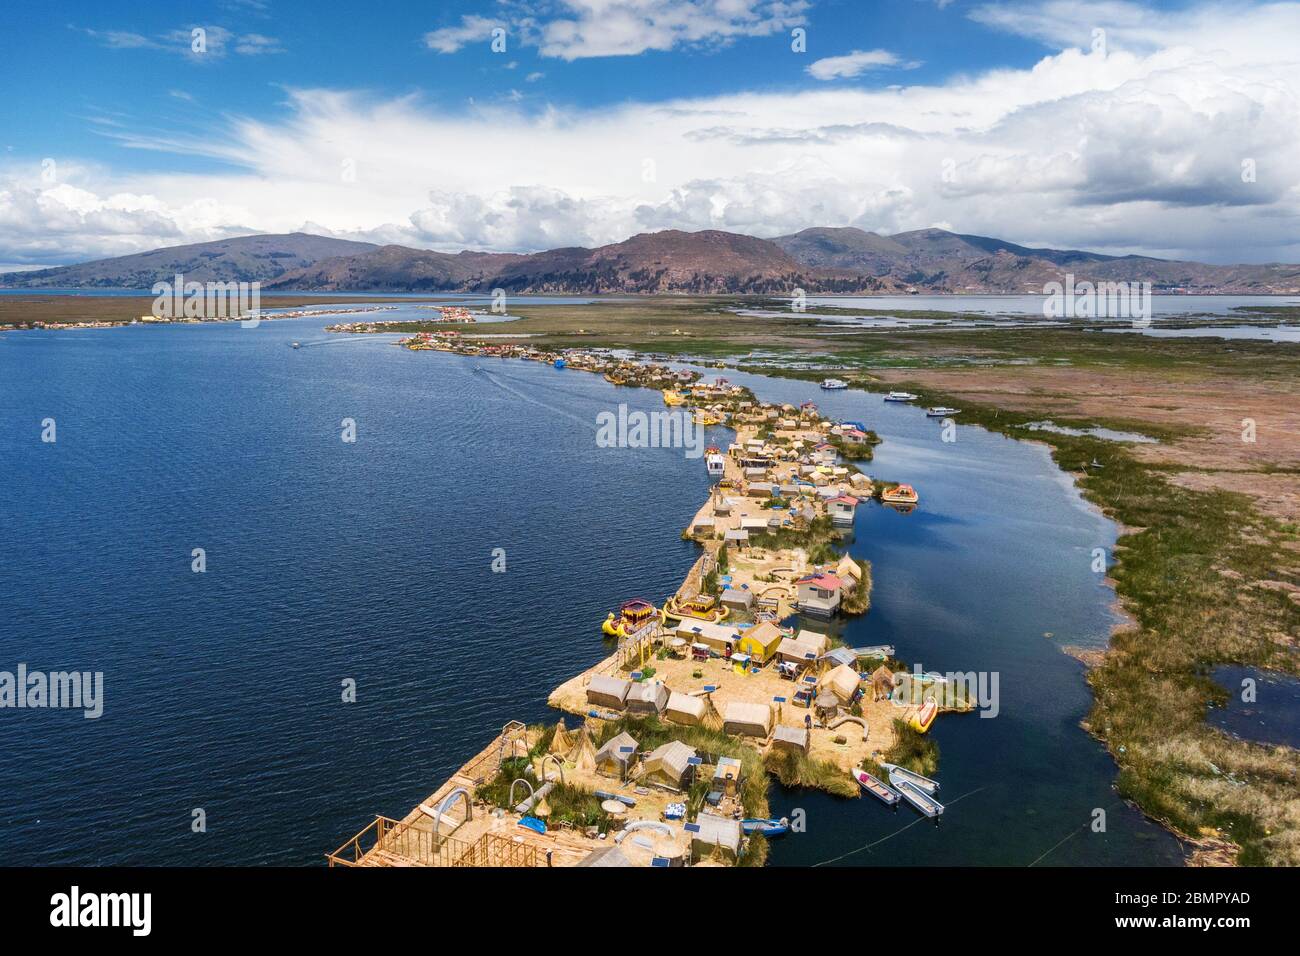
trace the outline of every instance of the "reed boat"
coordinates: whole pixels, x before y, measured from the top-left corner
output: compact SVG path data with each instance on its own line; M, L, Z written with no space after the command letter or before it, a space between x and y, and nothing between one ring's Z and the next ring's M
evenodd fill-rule
M902 391L891 391L884 397L884 401L891 402L910 402L915 400L920 397L913 393Z
M851 775L860 785L863 789L889 806L896 807L900 799L900 794L873 775L859 768L855 768L850 771Z
M927 409L926 414L928 418L940 418L952 416L960 413L960 409L943 406L935 406Z
M679 601L675 597L668 600L664 606L664 615L681 619L690 618L720 623L728 618L731 609L718 604L714 596L701 594L691 599Z
M846 389L849 387L847 382L833 378L826 378L821 383L821 388L825 390L833 390Z
M647 601L640 599L633 599L621 605L617 614L611 611L601 626L601 630L606 636L621 638L633 636L654 623L663 621L663 612Z
M939 790L939 785L938 781L892 763L881 762L881 766L888 772L891 784L897 788L901 782L905 782L925 792L933 794Z
M909 718L908 722L911 727L921 733L926 733L932 724L938 711L938 706L934 697L927 697L918 711Z
M881 496L883 502L896 504L916 504L919 500L919 496L913 487L907 484L900 484L893 488L883 491Z
M663 392L663 399L666 405L671 406L680 406L686 404L686 397L674 390L669 389Z
M790 831L789 819L784 817L779 819L773 818L746 818L741 821L742 830L747 836L756 833L760 833L768 837L782 836Z
M900 795L917 810L927 817L936 819L943 814L945 807L930 794L923 791L906 780L895 784Z
M700 410L696 412L694 419L695 423L704 426L714 426L722 424L722 419L712 413Z

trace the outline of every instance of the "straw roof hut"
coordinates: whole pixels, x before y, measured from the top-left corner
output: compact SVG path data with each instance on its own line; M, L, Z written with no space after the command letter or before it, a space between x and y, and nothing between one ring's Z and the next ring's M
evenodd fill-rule
M573 734L568 731L564 720L562 717L557 723L548 751L560 755L564 755L573 747L575 740Z
M774 725L770 705L737 701L727 703L723 716L723 731L729 734L766 738Z
M806 644L815 647L819 656L827 651L829 647L829 639L826 634L806 629L800 629L794 639L801 644Z
M858 673L847 665L842 664L822 675L817 684L819 692L830 692L842 703L846 704L851 701L859 688L860 680Z
M621 732L603 745L595 754L595 768L598 773L625 779L635 759L638 743L632 736L625 732Z
M620 711L624 708L630 687L630 681L605 675L597 674L592 677L586 691L587 701L590 705L604 707Z
M775 728L772 741L772 749L807 754L810 748L810 733L806 728L781 725Z
M709 701L702 697L697 697L677 692L672 692L669 697L664 710L664 717L676 723L688 725L698 725L702 723L710 707Z
M873 695L873 700L881 700L890 698L894 688L894 673L882 664L871 675L870 679Z
M643 681L632 684L628 691L625 702L627 712L638 714L658 714L663 711L670 697L670 693L663 681Z
M697 756L696 749L680 741L670 741L653 750L643 761L643 781L676 790L682 790L688 781L692 768L691 760Z
M596 750L588 728L585 724L577 733L577 739L573 746L566 756L566 760L579 769L589 771L594 771L596 766Z
M807 643L791 638L784 638L777 647L777 655L782 661L806 665L810 665L816 661L821 653L815 644Z
M577 867L629 867L633 865L618 846L605 846L592 850L589 854L576 864Z
M709 814L700 814L696 821L696 828L692 835L692 853L703 856L718 855L733 861L739 857L741 841L741 826L739 821L727 819Z

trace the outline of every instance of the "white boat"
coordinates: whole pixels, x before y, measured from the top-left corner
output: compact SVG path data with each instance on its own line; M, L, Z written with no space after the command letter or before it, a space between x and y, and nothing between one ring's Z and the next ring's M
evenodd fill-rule
M298 349L301 347L299 342L295 341L291 344L293 349Z
M833 390L846 389L849 387L847 382L833 378L827 378L822 381L821 388L827 390Z
M895 784L901 796L916 809L927 817L936 818L942 815L946 808L932 796L906 781Z
M891 391L885 396L884 400L888 402L908 402L916 400L919 396L910 392L902 391Z
M885 784L873 775L859 768L854 768L850 773L861 787L889 806L896 806L900 799L900 795L897 791Z
M889 773L891 783L896 787L901 783L906 782L924 791L932 794L938 791L940 785L937 781L915 772L894 764L882 762L881 766Z
M927 409L926 416L932 418L941 418L959 414L961 410L945 406L936 406Z
M720 453L714 452L706 456L706 467L707 473L711 476L720 477L725 474L725 457Z

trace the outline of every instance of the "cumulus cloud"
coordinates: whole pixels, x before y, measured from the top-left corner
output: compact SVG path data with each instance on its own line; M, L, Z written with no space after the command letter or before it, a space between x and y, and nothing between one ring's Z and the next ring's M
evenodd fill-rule
M806 70L810 75L819 80L829 80L856 77L866 72L885 68L898 67L909 69L919 66L918 62L904 62L894 53L881 49L865 51L854 51L848 54L823 58L814 61Z
M507 103L456 110L414 97L377 100L346 91L291 90L287 116L273 121L230 118L223 126L192 131L104 125L103 134L131 149L191 154L220 162L229 172L127 173L60 160L57 183L42 180L39 159L0 166L0 262L63 261L256 231L310 231L448 250L470 247L509 251L605 243L645 230L722 228L770 237L814 225L849 225L884 232L943 225L1023 243L1223 261L1300 260L1300 65L1277 33L1300 5L1244 11L1206 6L1186 11L1174 45L1145 49L1123 37L1103 52L1084 41L1047 54L1029 68L990 70L940 83L877 90L832 84L799 91L746 92L581 110Z

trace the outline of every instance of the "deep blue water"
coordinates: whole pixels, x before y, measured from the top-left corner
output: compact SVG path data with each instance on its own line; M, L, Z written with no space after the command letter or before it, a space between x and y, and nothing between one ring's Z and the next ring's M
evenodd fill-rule
M595 415L618 404L661 410L658 393L612 387L597 376L538 365L400 351L385 337L327 337L322 318L261 323L13 333L0 336L0 455L7 493L0 508L0 668L103 670L105 716L91 722L75 711L0 711L0 837L7 863L315 863L378 813L401 817L510 719L555 720L543 703L551 688L604 655L596 628L608 608L633 595L659 600L675 589L697 552L678 535L708 491L703 465L672 450L597 449ZM1174 863L1182 857L1174 840L1116 799L1109 756L1077 726L1090 703L1080 667L1057 646L1105 641L1113 595L1090 569L1092 548L1112 545L1115 529L1081 502L1042 448L963 427L949 446L920 412L853 391L829 396L810 384L726 374L772 399L815 399L833 414L864 420L885 438L871 472L917 484L923 502L911 516L870 505L859 510L854 549L875 564L874 609L847 627L851 643L896 643L901 657L936 670L999 670L1002 715L942 717L935 724L947 814L940 828L871 803L776 789L774 809L806 808L810 830L775 844L774 864L815 864L883 839L843 863ZM1107 833L1088 830L1093 807L1108 808ZM58 443L39 441L43 418L57 419ZM358 702L342 704L340 681L357 680ZM206 810L208 833L191 833L191 810ZM207 573L190 571L194 547L207 549ZM340 441L342 418L357 421L356 444ZM491 572L492 548L506 549L507 573Z

